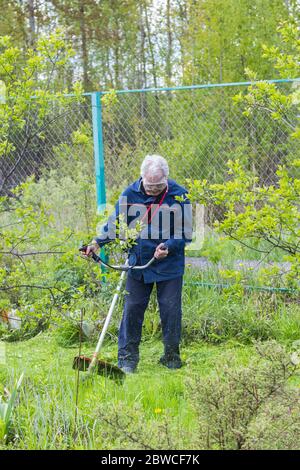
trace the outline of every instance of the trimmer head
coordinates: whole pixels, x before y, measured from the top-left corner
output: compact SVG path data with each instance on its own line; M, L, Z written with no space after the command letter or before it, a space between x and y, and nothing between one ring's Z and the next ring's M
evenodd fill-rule
M118 367L104 361L97 359L97 365L95 369L98 375L102 375L111 379L121 382L125 379L125 373ZM85 372L87 371L91 363L92 359L83 355L74 357L73 364L73 369Z

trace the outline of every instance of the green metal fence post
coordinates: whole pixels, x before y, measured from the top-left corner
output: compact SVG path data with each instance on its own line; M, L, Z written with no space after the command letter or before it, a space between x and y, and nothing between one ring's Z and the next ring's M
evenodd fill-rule
M98 214L104 211L106 204L105 172L104 157L104 147L102 127L102 113L101 96L101 92L92 92L92 111L93 133L94 152L95 164L96 188L97 208Z
M105 173L104 152L104 148L102 124L102 115L101 92L94 92L91 94L92 104L92 111L93 133L94 154L95 164L96 190L97 212L101 213L105 210L106 204L106 196ZM107 261L108 261L103 249L101 251L101 257ZM101 266L102 273L105 273L106 271L105 267ZM102 279L103 283L106 280L104 275Z

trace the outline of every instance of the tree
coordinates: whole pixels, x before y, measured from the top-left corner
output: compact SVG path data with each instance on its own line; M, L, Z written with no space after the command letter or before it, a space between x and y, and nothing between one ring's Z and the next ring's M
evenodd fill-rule
M2 176L0 184L0 194L6 193L7 189L11 186L10 181L17 167L22 164L23 158L34 139L43 139L45 130L52 120L56 118L49 112L50 104L55 102L57 106L72 102L72 99L63 96L69 90L62 90L61 93L56 93L57 85L64 67L72 55L72 49L65 43L62 32L54 32L49 37L41 36L35 44L35 48L29 48L24 56L20 47L14 46L9 36L3 36L0 40L0 79L4 82L6 90L5 102L0 105L1 122L0 127L0 158L2 162ZM75 100L79 99L82 90L79 83L74 83L72 88L75 93Z
M186 50L186 59L184 67L184 82L192 84L206 82L233 82L246 80L245 67L255 69L260 79L267 79L274 76L272 64L261 60L261 44L275 45L280 43L280 37L276 32L276 28L279 22L299 13L299 7L295 1L287 2L280 0L269 1L251 0L243 0L239 1L231 0L220 1L212 0L197 1L187 0L188 10L188 26L185 31L185 36L183 40Z
M220 184L211 184L206 180L189 182L192 199L207 204L222 205L226 210L224 219L215 223L219 231L229 237L261 253L265 256L270 253L276 248L282 251L284 255L284 260L290 262L290 270L286 273L281 275L281 280L291 287L299 289L300 263L300 212L299 208L300 198L300 146L289 162L279 165L276 172L277 178L276 184L266 185L261 183L257 175L249 170L238 160L228 162L229 170L229 180ZM240 94L236 97L236 101L243 106L244 114L250 118L252 113L258 112L270 115L273 120L289 127L293 138L299 142L300 136L299 123L295 120L289 120L289 112L294 106L299 110L300 98L300 89L292 90L287 96L273 84L259 82L249 87L246 97ZM291 73L299 75L300 71L298 58L300 51L300 38L297 24L282 24L278 29L281 39L281 47L270 47L264 46L264 56L271 59L282 78ZM280 273L280 268L275 266L268 274L274 283Z

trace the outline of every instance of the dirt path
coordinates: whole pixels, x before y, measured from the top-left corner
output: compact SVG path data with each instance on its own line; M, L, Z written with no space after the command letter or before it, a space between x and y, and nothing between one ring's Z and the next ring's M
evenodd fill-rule
M234 269L239 270L247 270L251 268L256 271L263 267L272 266L276 265L280 267L282 274L290 269L290 263L286 262L266 262L254 260L236 260L234 263ZM219 269L224 267L221 262L217 263L218 264L213 263L204 257L188 257L188 255L185 259L185 265L188 266L199 269L213 269L217 267Z

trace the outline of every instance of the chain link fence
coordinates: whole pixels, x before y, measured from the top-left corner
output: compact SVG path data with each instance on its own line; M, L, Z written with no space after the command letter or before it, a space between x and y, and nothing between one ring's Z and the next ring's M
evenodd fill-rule
M168 160L170 167L170 176L184 185L187 179L206 179L210 182L222 182L228 177L226 164L229 159L240 159L265 185L276 184L277 178L276 171L278 166L300 157L299 140L291 138L291 126L296 125L298 118L296 106L291 110L286 122L274 120L268 110L260 110L249 117L243 114L241 107L235 104L233 98L239 93L247 93L246 84L233 84L202 87L185 87L174 89L123 91L108 94L98 92L85 95L81 101L67 100L60 104L50 104L41 123L37 121L35 112L29 112L24 128L12 129L10 137L13 147L1 160L0 173L0 194L10 194L11 189L26 180L28 176L34 175L38 179L53 169L62 174L71 173L75 164L89 173L89 197L96 186L98 207L107 202L114 202L124 188L139 176L141 163L146 154L161 154ZM299 82L288 81L276 85L288 96ZM223 279L215 277L215 268L210 279L206 272L206 278L215 284ZM210 271L201 265L197 272ZM104 100L100 98L110 95L112 99ZM219 214L214 212L213 217Z
M245 116L233 99L236 94L248 92L244 83L168 89L125 91L115 92L112 100L103 100L107 93L87 93L80 102L66 100L63 104L51 103L42 124L37 124L35 112L28 113L24 128L12 131L10 138L14 148L1 159L0 178L0 189L4 194L33 174L38 179L44 172L53 168L70 171L73 162L83 162L93 173L95 161L98 199L98 205L114 199L118 193L139 176L140 165L146 154L160 154L166 157L170 166L170 176L184 185L187 178L196 179L204 178L212 182L223 182L227 177L227 160L239 158L259 179L262 184L276 184L276 171L279 164L285 163L299 155L299 140L292 139L290 126L286 123L274 120L268 110L260 110L249 117ZM276 84L285 94L290 94L298 82L289 81ZM288 117L289 124L296 124L298 118L296 106ZM102 102L95 100L93 95L102 96ZM80 133L86 136L85 142L80 142Z
M290 137L291 130L288 124L272 119L271 114L268 110L260 110L249 117L243 115L242 109L234 103L233 97L240 92L246 93L247 86L223 86L219 85L215 87L134 92L125 91L118 93L113 104L103 111L103 126L106 186L110 190L114 189L121 190L135 178L139 176L139 167L145 155L157 153L166 157L170 166L170 176L183 185L186 178L197 179L205 178L211 182L222 182L227 177L226 162L230 159L240 159L254 173L258 176L261 183L268 185L276 183L276 171L278 164L286 163L299 152L299 143ZM296 83L289 82L276 85L286 94L290 94ZM297 123L297 113L295 108L288 117L290 123Z
M62 103L50 102L41 120L37 104L28 108L24 126L12 126L8 139L12 146L1 159L0 174L0 186L1 194L9 194L14 187L25 181L27 177L34 175L38 179L52 169L56 169L63 173L70 172L74 163L83 159L90 162L92 172L94 167L92 130L92 117L91 96L85 96L80 102L66 98ZM82 154L83 150L78 144L78 134L82 131L87 135L89 140L84 147L84 155Z

